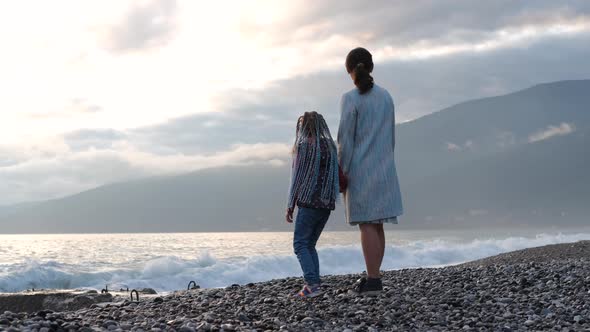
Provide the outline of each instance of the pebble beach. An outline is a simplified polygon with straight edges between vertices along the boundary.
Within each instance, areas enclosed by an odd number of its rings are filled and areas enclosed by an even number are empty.
[[[301,300],[291,297],[301,286],[302,280],[298,278],[277,279],[265,282],[211,289],[195,289],[163,295],[140,296],[140,301],[132,301],[122,296],[114,296],[106,302],[94,303],[87,307],[69,311],[39,310],[32,312],[6,311],[0,314],[0,331],[184,331],[457,331],[590,331],[590,240],[521,250],[458,265],[439,268],[422,268],[383,272],[384,292],[377,297],[360,297],[347,293],[351,286],[361,275],[324,276],[324,294],[312,299]]]

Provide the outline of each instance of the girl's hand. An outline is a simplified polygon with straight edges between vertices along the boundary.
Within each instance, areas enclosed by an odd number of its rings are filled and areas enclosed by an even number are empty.
[[[286,215],[286,222],[289,223],[293,223],[293,209],[291,208],[287,208]]]

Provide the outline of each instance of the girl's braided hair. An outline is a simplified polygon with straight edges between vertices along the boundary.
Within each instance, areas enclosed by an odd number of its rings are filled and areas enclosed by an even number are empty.
[[[338,168],[337,149],[328,127],[322,115],[314,111],[310,112],[305,112],[303,116],[299,117],[296,128],[296,135],[293,150],[293,167],[291,179],[291,189],[289,195],[288,204],[290,208],[294,207],[297,202],[307,203],[311,203],[320,177],[320,165],[322,144],[326,149],[326,167],[323,176],[323,180],[320,196],[322,201],[329,202],[336,199],[339,191],[338,184]]]

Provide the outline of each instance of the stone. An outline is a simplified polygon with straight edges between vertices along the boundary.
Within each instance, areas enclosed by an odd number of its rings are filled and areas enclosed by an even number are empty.
[[[197,325],[196,329],[198,330],[196,331],[211,331],[211,330],[213,326],[207,322],[202,322],[201,324]]]
[[[239,313],[237,319],[243,322],[251,321],[250,320],[250,318],[246,315],[243,313]]]
[[[476,296],[473,294],[467,294],[469,295],[465,295],[464,299],[469,302],[474,302],[476,300]]]
[[[196,332],[196,330],[194,328],[186,326],[181,327],[178,331],[181,332]]]
[[[144,294],[149,294],[153,295],[158,294],[157,291],[156,291],[152,288],[141,288],[143,289],[139,289],[138,292]]]
[[[215,314],[211,313],[206,313],[203,315],[203,319],[207,321],[208,322],[212,322],[217,318]]]
[[[235,331],[235,327],[231,324],[222,324],[221,327],[222,330],[227,331]]]

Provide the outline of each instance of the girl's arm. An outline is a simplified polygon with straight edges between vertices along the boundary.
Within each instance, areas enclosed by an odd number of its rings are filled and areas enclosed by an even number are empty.
[[[288,210],[293,211],[294,208],[297,202],[297,194],[295,186],[296,182],[297,184],[298,177],[296,165],[298,161],[298,155],[297,153],[293,153],[293,158],[291,172],[291,178],[289,192],[288,202],[287,206]]]

